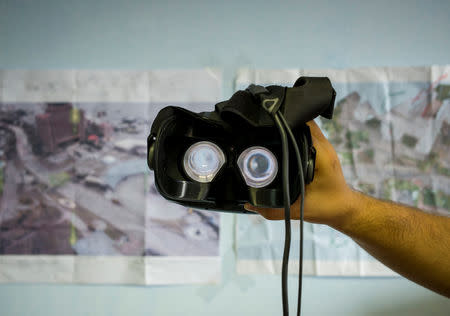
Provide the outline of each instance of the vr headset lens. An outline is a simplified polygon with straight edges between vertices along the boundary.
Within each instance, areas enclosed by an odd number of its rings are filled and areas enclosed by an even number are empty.
[[[277,174],[278,168],[277,160],[273,153],[264,147],[255,146],[247,149],[242,152],[238,159],[238,166],[243,177],[247,185],[254,188],[261,188],[270,184],[275,178]]]
[[[183,166],[186,173],[192,180],[203,183],[211,182],[225,163],[225,156],[222,150],[214,143],[207,141],[203,141],[192,144],[187,150],[184,156],[183,162]]]

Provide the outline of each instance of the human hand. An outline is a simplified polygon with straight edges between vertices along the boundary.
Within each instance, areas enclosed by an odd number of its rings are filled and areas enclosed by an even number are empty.
[[[333,227],[345,219],[349,212],[354,198],[354,191],[347,184],[344,178],[338,157],[333,147],[323,134],[320,129],[314,121],[311,121],[306,124],[310,127],[313,144],[316,150],[316,159],[314,180],[310,184],[305,187],[304,214],[304,219],[309,222],[327,224]],[[266,208],[256,207],[248,203],[244,206],[247,210],[257,212],[267,219],[272,220],[279,220],[284,219],[284,209]],[[300,196],[291,206],[291,219],[300,219]]]

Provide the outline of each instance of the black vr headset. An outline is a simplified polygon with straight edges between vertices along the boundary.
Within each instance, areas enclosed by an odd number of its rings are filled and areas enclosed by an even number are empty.
[[[320,115],[328,119],[332,119],[335,97],[335,92],[328,77],[300,77],[291,88],[273,85],[266,87],[251,85],[245,90],[238,91],[229,100],[217,103],[213,112],[194,113],[180,107],[170,106],[163,108],[154,120],[148,140],[148,165],[154,172],[156,186],[161,195],[167,199],[192,208],[243,213],[247,213],[243,206],[248,202],[254,206],[267,207],[283,207],[283,190],[281,173],[282,149],[280,134],[275,122],[275,113],[280,113],[295,137],[300,152],[303,170],[299,170],[294,151],[289,151],[289,179],[290,203],[294,202],[300,194],[301,182],[310,183],[314,178],[315,153],[309,128],[305,123]],[[304,171],[302,180],[299,171]]]
[[[291,88],[276,86],[266,87],[251,85],[245,90],[236,92],[229,100],[216,104],[213,112],[194,113],[183,108],[170,106],[161,110],[154,121],[148,139],[148,165],[154,172],[156,187],[165,198],[189,207],[230,212],[247,213],[243,205],[247,202],[259,207],[284,208],[285,238],[282,266],[282,290],[283,316],[289,316],[287,277],[291,237],[290,214],[290,206],[301,194],[300,205],[300,241],[298,306],[297,315],[301,314],[301,298],[303,262],[303,213],[305,185],[313,181],[316,155],[309,128],[305,123],[320,115],[331,120],[334,108],[335,92],[328,78],[310,77],[300,77]],[[289,150],[289,138],[293,149]]]

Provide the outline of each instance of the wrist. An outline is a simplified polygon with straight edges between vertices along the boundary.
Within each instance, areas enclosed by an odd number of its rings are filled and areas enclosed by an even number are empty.
[[[353,189],[348,186],[345,192],[341,196],[341,202],[337,204],[339,205],[339,210],[338,214],[328,225],[333,228],[342,232],[346,233],[350,232],[351,228],[354,224],[357,217],[364,207],[364,195],[360,192]]]

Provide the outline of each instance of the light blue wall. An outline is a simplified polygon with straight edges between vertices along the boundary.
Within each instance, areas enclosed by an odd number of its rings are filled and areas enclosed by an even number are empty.
[[[212,66],[224,69],[224,98],[232,94],[232,80],[237,68],[242,66],[266,68],[302,67],[307,68],[374,66],[399,66],[441,64],[450,64],[450,1],[256,1],[229,0],[225,1],[64,1],[0,0],[0,68],[63,68],[142,69],[187,68]],[[224,214],[222,225],[223,283],[217,286],[159,286],[155,287],[50,285],[0,285],[0,315],[36,315],[40,316],[83,315],[281,315],[280,276],[241,277],[234,274],[234,256],[232,250],[233,216]],[[450,315],[450,301],[403,279],[379,278],[320,278],[306,277],[304,283],[304,315]],[[291,306],[293,311],[297,279],[292,278],[290,286]]]

